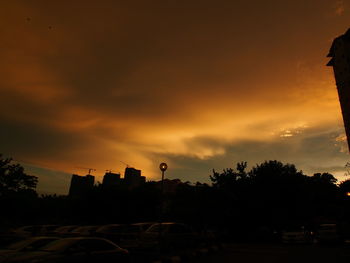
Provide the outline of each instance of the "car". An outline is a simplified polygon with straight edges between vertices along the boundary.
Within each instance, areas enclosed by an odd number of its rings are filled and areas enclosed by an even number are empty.
[[[47,235],[52,233],[55,229],[59,227],[59,225],[30,225],[28,226],[23,226],[13,230],[14,235],[15,235],[19,237],[25,238],[33,236]]]
[[[284,243],[311,243],[312,241],[312,232],[307,230],[303,227],[291,227],[293,228],[289,228],[283,231],[282,232],[281,236],[283,244]]]
[[[174,222],[168,222],[164,223],[156,223],[151,226],[142,234],[141,239],[141,245],[147,247],[155,247],[161,244],[162,248],[167,249],[173,249],[194,247],[199,243],[200,237],[198,233],[194,232],[192,228],[185,224]]]
[[[139,247],[139,241],[141,236],[153,223],[136,223],[134,224],[111,224],[102,226],[96,230],[96,236],[103,237],[108,239],[119,244],[123,247],[129,249],[134,249]]]
[[[18,255],[32,251],[35,251],[47,245],[51,242],[60,239],[56,237],[46,237],[42,236],[44,237],[34,237],[13,243],[7,246],[3,249],[0,249],[0,262],[4,262],[4,260],[9,258],[14,255]]]
[[[120,224],[107,224],[109,225],[104,225],[97,228],[95,232],[96,236],[106,238],[114,242],[119,242],[122,234],[125,233],[126,229],[126,225]]]
[[[15,263],[13,262],[43,263],[83,263],[103,262],[107,263],[118,262],[130,262],[130,256],[128,250],[121,248],[114,243],[106,239],[90,237],[73,237],[69,238],[63,238],[52,242],[36,251],[13,257],[8,262]]]
[[[14,235],[24,238],[25,238],[37,235],[40,233],[42,226],[40,225],[27,225],[29,226],[24,226],[17,228],[13,230]]]
[[[317,229],[316,234],[316,241],[320,243],[337,243],[342,242],[342,238],[338,230],[338,228],[336,224],[332,223],[328,224],[320,224]]]

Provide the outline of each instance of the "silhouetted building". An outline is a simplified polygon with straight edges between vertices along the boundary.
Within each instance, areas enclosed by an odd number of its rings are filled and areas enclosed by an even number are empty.
[[[120,185],[122,180],[120,177],[120,174],[110,172],[106,172],[103,178],[102,186],[103,185],[105,187],[114,187]]]
[[[125,169],[124,178],[124,183],[130,188],[138,187],[139,186],[144,183],[145,183],[146,179],[144,176],[141,176],[141,170],[138,170],[134,168],[128,167]]]
[[[344,124],[346,132],[348,143],[349,149],[350,151],[350,29],[348,29],[346,33],[338,37],[333,41],[328,57],[333,58],[328,62],[327,66],[333,66],[334,73],[340,102],[343,116]]]
[[[76,175],[78,174],[73,174],[71,180],[71,182],[69,192],[69,196],[82,196],[86,194],[89,190],[93,188],[94,184],[94,176],[90,175],[82,176]]]

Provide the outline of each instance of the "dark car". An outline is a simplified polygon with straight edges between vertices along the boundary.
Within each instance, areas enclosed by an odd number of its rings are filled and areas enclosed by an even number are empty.
[[[111,263],[122,262],[129,262],[130,260],[129,252],[126,250],[121,248],[114,243],[106,239],[101,238],[79,237],[73,238],[65,238],[52,242],[46,246],[37,251],[11,258],[11,262],[46,263],[78,263],[82,262],[86,263],[101,262]]]
[[[106,238],[121,245],[123,247],[129,249],[134,249],[139,247],[139,241],[141,236],[153,223],[137,223],[133,224],[111,224],[102,226],[96,230],[96,236]]]
[[[58,225],[31,225],[27,226],[23,226],[13,230],[14,235],[24,238],[30,237],[33,236],[40,236],[52,234],[55,229],[59,227]]]
[[[147,247],[157,246],[161,242],[162,247],[166,249],[183,248],[187,248],[197,246],[200,239],[199,233],[194,232],[192,228],[185,224],[172,222],[167,223],[161,223],[163,224],[157,223],[152,225],[143,233],[141,242],[142,246]]]
[[[118,224],[108,224],[110,225],[105,225],[98,228],[95,233],[96,236],[108,239],[121,245],[122,246],[123,246],[121,242],[126,239],[128,238],[129,233],[128,229],[128,225]]]
[[[15,255],[17,256],[22,254],[25,253],[38,250],[43,247],[56,240],[58,240],[58,238],[54,237],[32,237],[9,245],[3,249],[0,249],[0,262],[3,262],[9,258]]]

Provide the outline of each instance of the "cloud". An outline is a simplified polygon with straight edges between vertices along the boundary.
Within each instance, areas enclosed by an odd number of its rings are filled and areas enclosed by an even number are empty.
[[[340,147],[334,145],[336,139],[344,130],[338,127],[322,127],[320,128],[306,129],[297,136],[266,141],[248,140],[240,141],[225,145],[225,155],[217,155],[205,160],[191,156],[171,154],[165,155],[170,167],[168,174],[169,178],[180,178],[186,181],[193,181],[208,182],[212,169],[220,170],[230,167],[235,168],[236,163],[242,161],[247,161],[249,168],[266,160],[279,160],[285,163],[290,163],[295,164],[298,169],[302,169],[308,176],[318,172],[329,172],[334,174],[340,180],[344,180],[345,166],[348,159],[348,154],[339,151]],[[211,144],[215,147],[222,146],[222,142],[209,139],[203,144]]]
[[[148,178],[159,178],[158,164],[165,159],[175,163],[177,177],[184,176],[189,170],[198,175],[187,179],[197,179],[204,168],[219,167],[229,158],[243,156],[254,161],[281,156],[314,162],[319,157],[319,164],[333,159],[333,166],[339,163],[330,153],[324,154],[303,148],[300,143],[318,148],[318,144],[303,136],[311,129],[322,131],[327,127],[340,127],[341,118],[336,89],[331,70],[324,66],[327,60],[325,56],[330,46],[329,39],[344,31],[346,25],[328,16],[330,1],[313,1],[303,2],[270,0],[266,2],[220,1],[215,4],[211,1],[154,1],[150,3],[139,1],[124,3],[112,1],[76,1],[68,6],[60,2],[37,1],[35,5],[18,1],[1,3],[0,14],[4,22],[0,25],[4,41],[0,42],[0,91],[4,97],[0,106],[0,120],[3,127],[0,131],[1,151],[39,167],[47,167],[67,173],[80,172],[75,166],[94,167],[99,179],[106,169],[123,171],[122,161],[141,169]],[[314,135],[319,144],[328,144],[328,136]],[[311,164],[299,161],[305,167]]]
[[[337,0],[334,8],[334,11],[337,16],[342,16],[344,14],[345,10],[345,5],[343,0],[338,0],[338,2]]]

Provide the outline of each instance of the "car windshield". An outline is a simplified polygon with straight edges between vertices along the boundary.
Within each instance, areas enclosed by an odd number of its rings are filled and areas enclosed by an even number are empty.
[[[45,246],[40,249],[40,250],[45,251],[55,252],[58,251],[62,251],[69,247],[69,246],[75,242],[74,240],[70,239],[61,239],[52,242]]]

